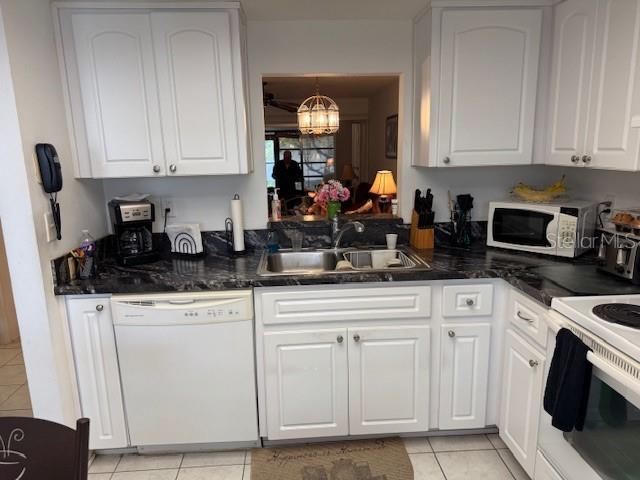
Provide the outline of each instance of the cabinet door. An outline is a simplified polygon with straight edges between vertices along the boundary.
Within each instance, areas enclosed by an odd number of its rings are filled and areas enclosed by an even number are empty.
[[[68,317],[82,412],[83,416],[90,419],[90,449],[124,448],[128,445],[115,339],[111,314],[109,299],[71,299],[67,301]]]
[[[542,11],[538,9],[458,9],[443,11],[442,17],[439,113],[437,124],[437,166],[466,166],[528,164],[532,163],[533,139],[541,39]]]
[[[529,476],[533,477],[534,472],[537,443],[539,418],[541,409],[544,368],[545,357],[512,330],[508,330],[505,342],[505,353],[503,369],[503,386],[500,421],[500,436]]]
[[[270,440],[348,435],[348,374],[346,329],[322,330],[298,332],[264,333],[264,355],[268,437]]]
[[[116,14],[92,13],[76,13],[72,18],[74,45],[76,53],[92,178],[152,176],[164,171],[164,155],[150,24],[148,15],[136,13]]]
[[[169,12],[171,13],[152,13],[153,34],[158,74],[158,79],[168,170],[168,175],[203,175],[240,173],[239,141],[237,125],[236,96],[242,94],[242,79],[235,76],[233,67],[232,54],[231,26],[228,12]]]
[[[428,430],[430,329],[425,326],[411,326],[407,327],[381,327],[349,329],[349,414],[350,434],[374,434],[424,431]]]
[[[597,0],[569,0],[556,6],[555,11],[554,45],[549,112],[548,146],[546,164],[569,166],[571,165],[582,166],[581,158],[584,153],[587,119],[595,36],[595,24],[597,5]]]
[[[596,49],[587,138],[586,153],[585,163],[593,167],[620,170],[637,170],[640,139],[640,61],[638,48],[640,44],[640,0],[600,0],[596,32]]]
[[[490,324],[451,324],[442,326],[442,345],[439,418],[439,426],[440,430],[457,429],[480,428],[486,427],[486,415],[491,328]]]

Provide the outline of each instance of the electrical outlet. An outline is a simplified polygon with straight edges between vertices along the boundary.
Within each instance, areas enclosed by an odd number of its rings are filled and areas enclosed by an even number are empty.
[[[162,198],[160,204],[161,202],[161,216],[164,218],[166,210],[169,209],[170,211],[167,216],[167,218],[176,218],[176,212],[174,203],[174,199],[170,198],[166,197],[168,198]]]
[[[56,228],[53,216],[51,212],[45,212],[44,216],[45,238],[48,243],[52,242],[57,239],[57,235]]]
[[[615,198],[616,200],[615,194],[606,194],[605,199],[606,202],[610,202],[611,203],[611,207],[609,207],[613,210],[615,206]]]

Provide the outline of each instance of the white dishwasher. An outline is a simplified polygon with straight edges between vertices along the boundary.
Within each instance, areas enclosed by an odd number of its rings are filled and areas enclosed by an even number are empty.
[[[253,334],[253,307],[251,290],[217,292],[134,296],[130,295],[113,296],[111,301],[126,414],[132,446],[143,450],[145,446],[241,442],[256,441],[258,437]]]

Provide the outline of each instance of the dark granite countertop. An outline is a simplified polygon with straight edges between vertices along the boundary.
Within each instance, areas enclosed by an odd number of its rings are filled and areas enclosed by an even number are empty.
[[[99,294],[118,294],[204,291],[260,287],[412,281],[421,281],[455,279],[483,279],[500,278],[540,302],[550,306],[553,297],[584,295],[640,293],[640,287],[596,271],[594,256],[587,256],[573,260],[488,248],[480,244],[469,250],[446,247],[416,252],[432,266],[432,270],[384,272],[263,277],[256,274],[262,252],[257,250],[244,256],[234,258],[217,252],[198,259],[177,258],[166,253],[161,260],[146,265],[125,267],[119,265],[110,257],[101,262],[96,278],[56,284],[54,292],[58,295]],[[585,280],[576,282],[576,277]]]

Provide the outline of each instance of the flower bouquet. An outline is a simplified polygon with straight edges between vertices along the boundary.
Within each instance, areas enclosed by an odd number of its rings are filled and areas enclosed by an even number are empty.
[[[347,201],[350,197],[350,192],[348,188],[343,186],[338,180],[329,180],[328,182],[321,185],[315,197],[315,202],[326,210],[329,219],[332,219],[340,213],[341,209],[341,202]]]

